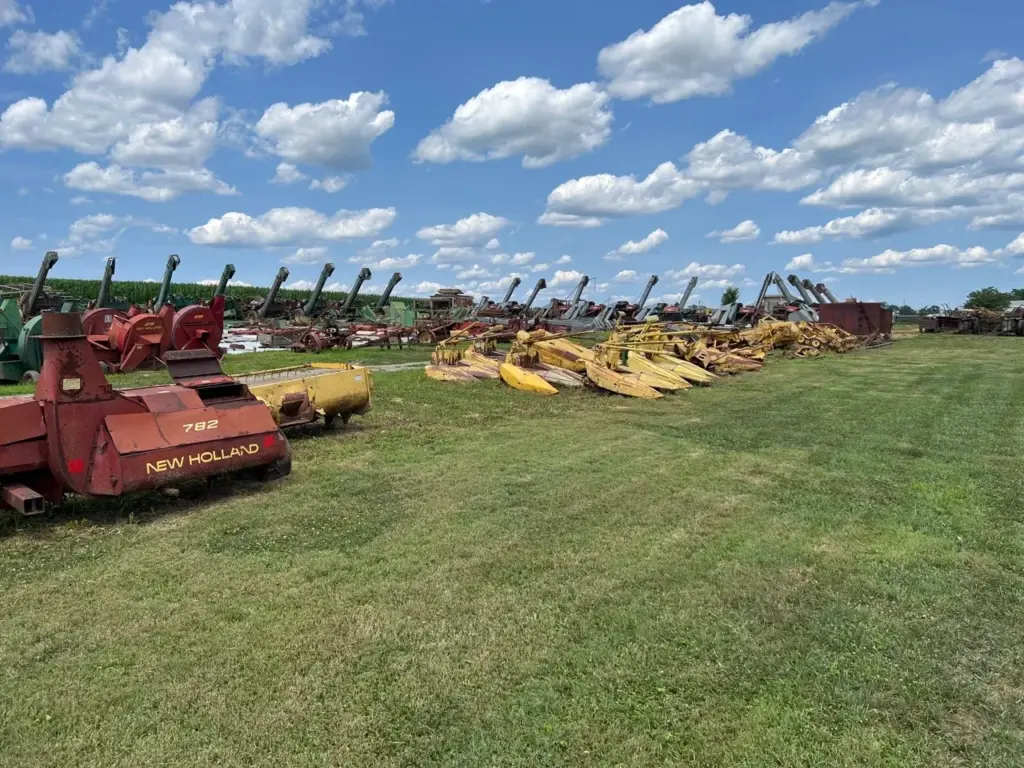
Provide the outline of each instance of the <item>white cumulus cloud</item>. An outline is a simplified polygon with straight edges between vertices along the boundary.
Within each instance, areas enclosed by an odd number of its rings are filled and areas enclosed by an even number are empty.
[[[370,167],[372,163],[370,148],[374,141],[394,126],[395,112],[383,109],[388,100],[385,93],[358,92],[351,94],[346,100],[334,99],[320,103],[304,103],[291,107],[285,103],[277,103],[268,108],[254,127],[255,133],[266,142],[271,151],[288,162],[322,166],[338,170],[351,171]]]
[[[522,165],[527,168],[539,168],[589,152],[604,144],[611,135],[612,113],[608,107],[609,96],[594,83],[583,83],[561,90],[542,78],[522,77],[512,81],[504,81],[484,90],[457,108],[451,119],[420,142],[412,155],[417,162],[447,163],[459,160],[482,161],[522,156]]]
[[[243,213],[228,212],[186,232],[193,243],[201,245],[244,246],[283,246],[307,243],[339,241],[376,236],[391,226],[397,216],[395,208],[378,208],[358,211],[340,210],[331,216],[308,208],[288,207],[273,209],[255,218]]]
[[[4,65],[4,70],[17,74],[32,74],[50,71],[61,71],[69,69],[81,51],[81,43],[77,35],[63,30],[50,34],[40,31],[28,32],[19,28],[10,37],[7,44],[9,55]]]
[[[938,221],[948,216],[948,212],[939,209],[918,211],[908,210],[871,208],[852,216],[836,218],[824,224],[791,231],[781,231],[775,234],[774,242],[781,244],[803,245],[816,243],[826,239],[857,239],[891,234]]]
[[[599,227],[604,223],[601,218],[559,213],[548,211],[538,217],[537,222],[542,225],[585,229]]]
[[[583,277],[583,273],[575,270],[557,270],[551,280],[547,280],[549,288],[569,284],[578,284]]]
[[[638,255],[648,253],[668,241],[669,235],[661,228],[655,230],[639,241],[629,241],[619,246],[616,250],[609,253],[606,257],[607,260],[621,260],[621,256],[632,255]]]
[[[783,191],[795,191],[821,179],[822,171],[814,165],[814,153],[788,148],[780,151],[755,145],[746,137],[724,129],[707,141],[696,144],[685,157],[688,163],[686,170],[688,178],[714,186],[715,190],[748,189]]]
[[[631,175],[597,174],[567,181],[553,190],[539,222],[567,226],[596,225],[608,217],[646,214],[674,209],[699,193],[711,204],[720,202],[732,190],[787,191],[808,190],[801,201],[804,205],[864,209],[862,213],[836,219],[817,228],[780,233],[780,242],[812,243],[827,237],[859,237],[911,229],[954,218],[970,218],[972,228],[1016,228],[1023,222],[1024,188],[1024,60],[1009,58],[994,61],[982,75],[942,99],[917,89],[889,85],[860,94],[821,115],[787,146],[778,149],[755,144],[750,138],[727,129],[694,146],[679,162],[665,162],[643,180]]]
[[[417,237],[438,246],[459,247],[483,246],[493,239],[495,235],[511,224],[509,220],[499,216],[495,216],[485,213],[477,213],[460,220],[453,224],[436,225],[422,228],[416,233]]]
[[[356,263],[374,270],[396,270],[414,267],[421,263],[423,256],[420,254],[410,254],[404,257],[383,257],[376,259],[362,259],[355,257],[349,259],[349,263]]]
[[[672,281],[678,281],[687,280],[694,276],[702,278],[702,285],[706,280],[734,278],[746,273],[746,267],[741,264],[726,265],[720,264],[703,264],[696,262],[692,262],[683,269],[666,271],[666,277]]]
[[[221,4],[210,2],[202,4],[176,3],[167,12],[151,17],[149,36],[139,48],[129,47],[116,56],[105,56],[95,67],[76,73],[70,88],[51,104],[37,97],[24,98],[9,106],[0,118],[0,145],[36,150],[62,147],[89,154],[101,154],[142,124],[172,120],[185,113],[218,62],[240,64],[249,58],[261,58],[274,65],[289,65],[325,52],[331,41],[307,32],[313,0],[233,0]]]
[[[787,271],[818,271],[819,265],[815,260],[813,254],[807,253],[795,257],[786,264],[784,269]]]
[[[706,237],[710,239],[717,239],[723,243],[739,242],[753,240],[759,237],[761,230],[753,220],[745,220],[734,227],[726,230],[709,232]]]
[[[1024,232],[1016,237],[1014,241],[1007,245],[1003,252],[1011,255],[1018,256],[1024,254]]]
[[[317,264],[326,262],[328,255],[328,248],[320,246],[312,247],[300,247],[282,261],[287,264]]]
[[[99,192],[137,197],[150,202],[165,202],[175,199],[185,192],[206,191],[221,195],[232,195],[237,193],[235,188],[218,179],[207,169],[172,169],[157,171],[147,170],[138,175],[134,170],[114,164],[104,168],[95,162],[81,163],[63,176],[63,181],[68,188],[87,192]]]
[[[30,250],[33,246],[33,240],[18,236],[13,238],[10,244],[11,249],[18,250]]]
[[[469,280],[493,277],[494,273],[481,265],[475,264],[470,267],[464,268],[456,272],[456,278]]]
[[[632,176],[618,176],[602,174],[574,179],[563,183],[549,194],[547,202],[548,210],[544,215],[572,216],[576,222],[582,220],[590,226],[605,218],[641,214],[652,214],[679,207],[684,201],[698,195],[704,187],[704,183],[688,178],[672,162],[662,164],[641,181]],[[540,223],[555,223],[559,220],[554,218]]]
[[[916,248],[903,251],[892,249],[888,249],[874,256],[861,259],[847,259],[842,262],[839,272],[889,272],[898,267],[934,265],[952,265],[962,267],[968,267],[997,262],[1001,256],[981,246],[963,248],[946,244],[941,244],[926,248]]]
[[[288,185],[305,180],[308,177],[298,169],[295,165],[286,162],[282,162],[277,165],[274,176],[270,182],[276,184]]]
[[[215,150],[218,138],[218,123],[219,103],[216,98],[206,98],[195,103],[188,111],[170,119],[136,124],[111,148],[110,157],[116,163],[128,166],[151,166],[161,168],[200,168]]]
[[[32,23],[34,20],[34,15],[30,6],[20,6],[18,0],[0,0],[0,28],[21,23]]]
[[[768,68],[780,57],[795,55],[823,36],[863,3],[834,2],[819,10],[810,11],[790,19],[754,28],[751,16],[732,13],[720,16],[710,1],[686,5],[670,13],[649,30],[635,32],[623,41],[604,48],[598,56],[598,69],[609,81],[608,89],[614,97],[628,99],[648,98],[659,104],[700,96],[722,95],[729,92],[736,80],[750,77]]]
[[[498,254],[491,257],[491,264],[503,264],[507,263],[516,266],[522,266],[528,264],[533,261],[536,257],[535,253],[531,252],[507,254],[504,253]]]
[[[434,294],[438,291],[445,287],[443,284],[430,281],[423,281],[411,287],[410,292],[412,296],[422,297],[426,297]]]
[[[148,219],[129,216],[120,216],[108,213],[88,215],[75,220],[69,227],[67,235],[59,241],[56,247],[62,257],[72,257],[87,253],[100,253],[107,254],[114,251],[122,234],[130,228],[143,228],[155,233],[174,233],[174,229]]]
[[[320,190],[329,194],[333,194],[339,192],[347,186],[348,181],[345,177],[337,176],[328,176],[321,179],[314,179],[310,184],[310,190]]]

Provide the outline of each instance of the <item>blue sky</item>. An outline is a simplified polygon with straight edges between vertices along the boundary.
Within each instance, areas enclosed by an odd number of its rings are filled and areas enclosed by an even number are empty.
[[[327,259],[338,267],[334,279],[346,289],[361,265],[371,266],[377,288],[397,269],[406,275],[398,293],[429,293],[441,285],[497,296],[516,274],[527,287],[544,276],[551,296],[568,294],[581,273],[591,276],[588,298],[636,297],[650,273],[662,277],[654,296],[671,298],[694,273],[704,302],[716,304],[725,284],[734,283],[751,299],[768,269],[829,281],[837,294],[868,300],[957,304],[975,286],[1024,286],[1024,62],[1017,59],[1024,8],[1006,0],[933,0],[926,5],[889,0],[690,3],[557,0],[231,0],[172,4],[121,0],[0,1],[0,35],[6,38],[0,82],[0,273],[32,273],[47,248],[62,253],[54,276],[99,277],[105,256],[117,255],[119,279],[158,279],[169,252],[181,254],[178,280],[211,280],[231,261],[241,282],[265,286],[284,262],[295,285],[314,280]]]

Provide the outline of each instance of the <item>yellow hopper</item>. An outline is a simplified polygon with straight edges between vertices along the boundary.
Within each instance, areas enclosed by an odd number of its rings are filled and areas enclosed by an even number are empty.
[[[368,368],[340,363],[312,363],[303,365],[254,373],[235,377],[237,381],[246,384],[252,393],[269,407],[276,422],[282,427],[313,423],[321,417],[328,426],[338,416],[346,424],[353,414],[362,415],[371,409],[372,378]]]

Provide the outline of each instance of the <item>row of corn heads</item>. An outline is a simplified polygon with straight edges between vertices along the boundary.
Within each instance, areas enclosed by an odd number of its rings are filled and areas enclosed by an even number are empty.
[[[557,395],[560,388],[593,388],[631,397],[658,399],[666,393],[709,385],[719,377],[760,370],[771,351],[780,350],[794,357],[816,357],[828,351],[843,353],[865,346],[870,343],[832,325],[765,319],[755,326],[740,331],[654,322],[616,328],[606,340],[587,345],[597,340],[595,332],[554,334],[544,330],[511,332],[498,328],[477,336],[456,333],[436,346],[426,376],[440,381],[468,382],[486,379],[500,380],[515,389],[543,395]]]

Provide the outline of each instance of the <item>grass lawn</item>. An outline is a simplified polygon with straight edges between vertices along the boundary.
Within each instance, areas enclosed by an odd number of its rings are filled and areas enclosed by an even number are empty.
[[[318,354],[300,354],[287,350],[245,354],[225,355],[222,368],[228,373],[237,375],[270,369],[294,366],[312,362],[334,363],[343,362],[371,365],[397,364],[429,360],[433,347],[415,345],[402,348],[394,347],[390,350],[373,347],[351,350],[331,349]],[[138,371],[127,374],[114,374],[107,376],[115,387],[140,387],[170,383],[166,370],[152,371]],[[35,385],[30,383],[0,384],[0,396],[9,395],[30,394],[35,391]]]
[[[652,403],[574,392],[543,400],[489,383],[445,385],[412,371],[377,376],[375,410],[341,430],[296,436],[294,475],[268,488],[221,484],[213,498],[188,488],[176,500],[153,494],[116,505],[77,502],[76,516],[8,526],[0,540],[0,762],[12,766],[539,766],[544,765],[1021,766],[1024,762],[1024,351],[1018,338],[915,337],[883,349],[820,360],[773,360],[764,371]]]

